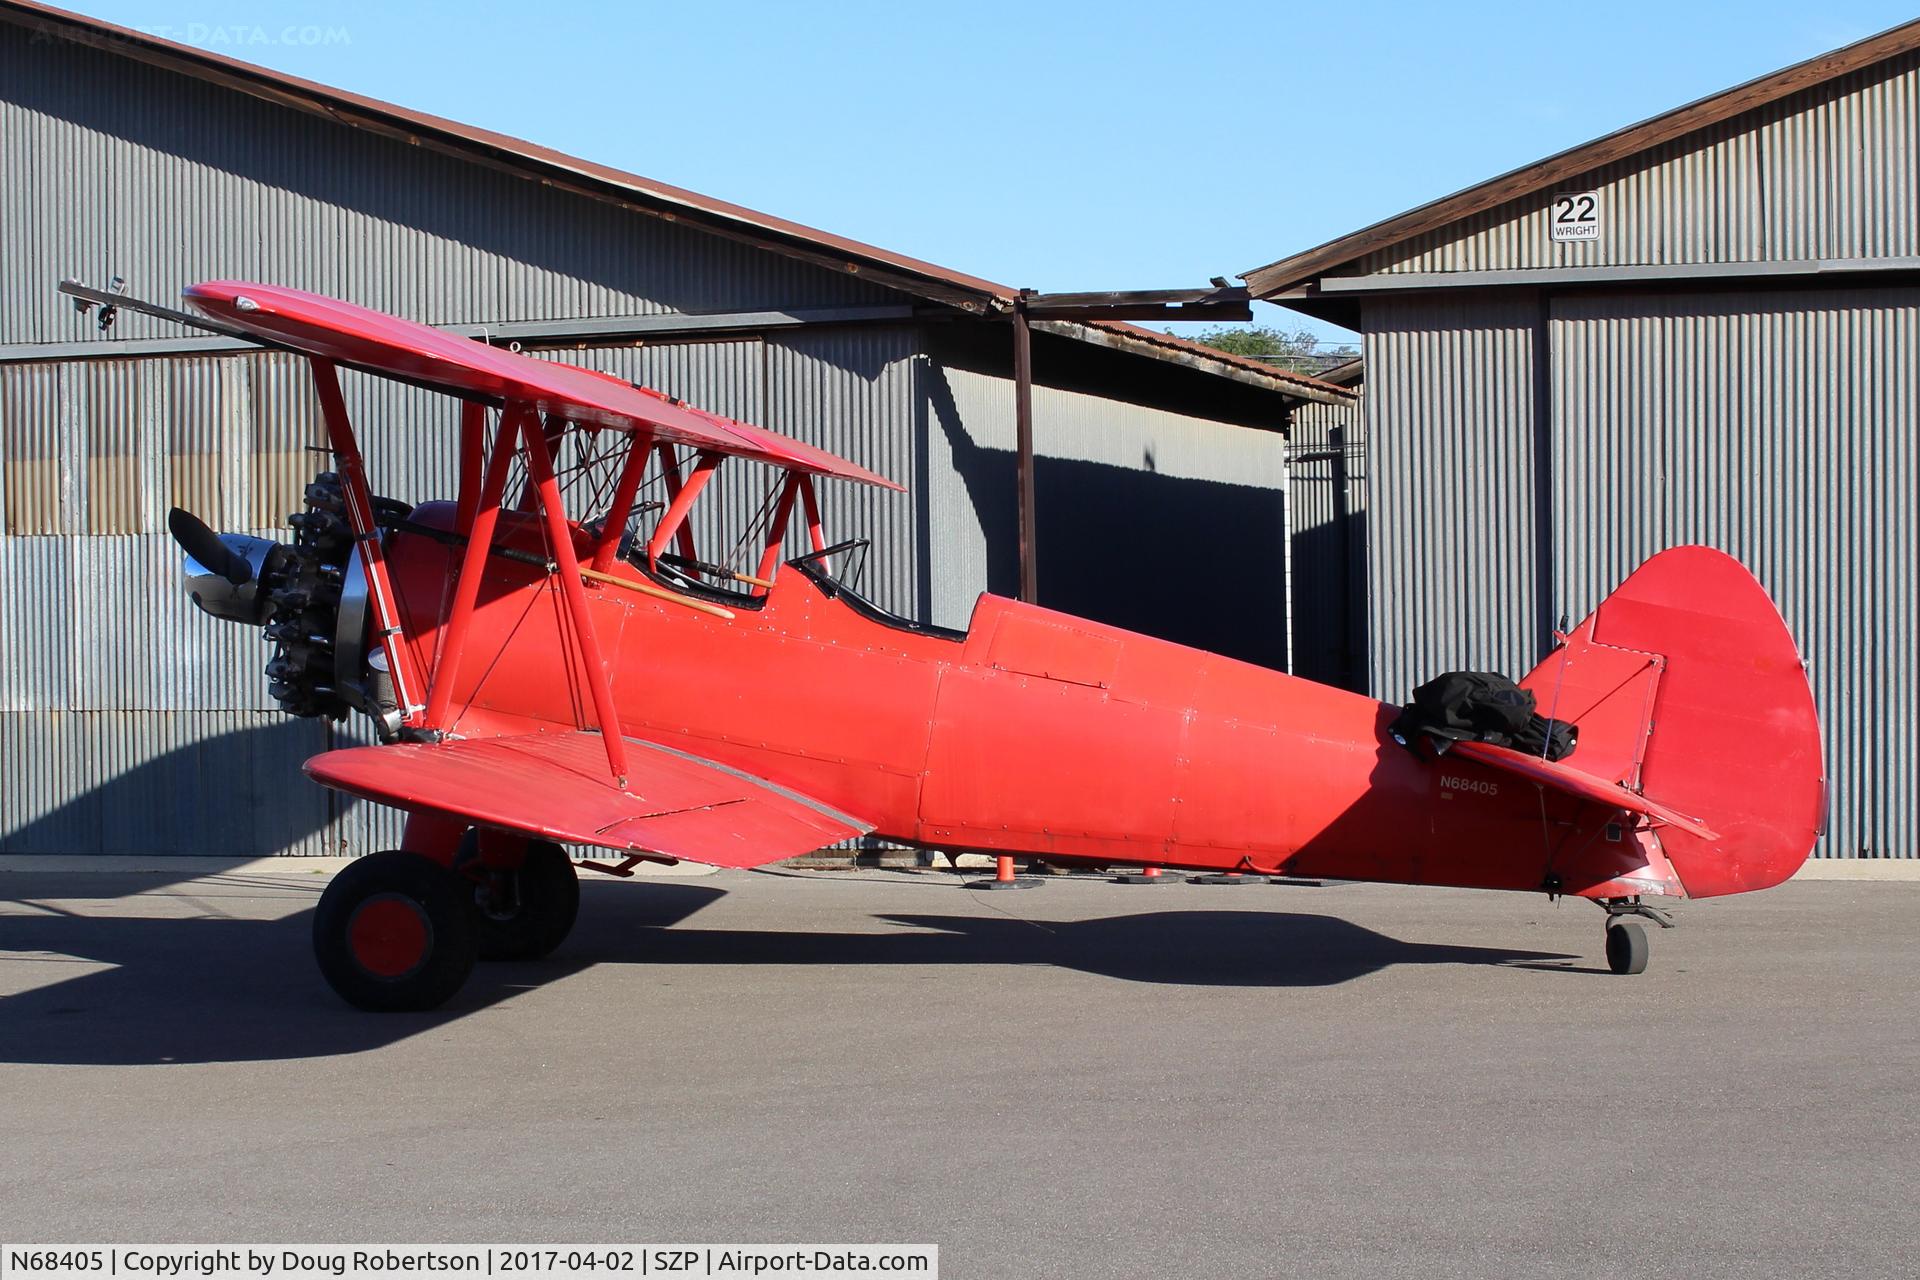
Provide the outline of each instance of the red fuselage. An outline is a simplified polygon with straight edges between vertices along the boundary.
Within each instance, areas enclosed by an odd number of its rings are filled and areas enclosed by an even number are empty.
[[[1393,706],[1277,672],[991,595],[981,596],[964,637],[891,623],[789,565],[762,597],[729,601],[730,619],[602,583],[587,590],[625,736],[673,746],[769,780],[868,821],[884,839],[947,850],[1034,854],[1065,862],[1116,863],[1527,890],[1549,883],[1588,897],[1654,891],[1638,835],[1603,825],[1601,813],[1469,761],[1420,760],[1388,738]],[[571,728],[593,718],[584,676],[561,637],[567,616],[551,579],[535,566],[490,556],[454,701],[453,733],[470,738]],[[457,550],[404,531],[387,550],[406,633],[421,669],[431,668],[441,637]],[[541,534],[531,518],[505,513],[497,545],[539,552]],[[430,503],[414,520],[449,527],[451,507]],[[619,562],[616,574],[646,582],[640,568]]]

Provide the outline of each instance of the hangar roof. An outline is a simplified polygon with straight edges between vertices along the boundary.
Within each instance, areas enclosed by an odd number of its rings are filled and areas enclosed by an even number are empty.
[[[1914,21],[1653,117],[1312,248],[1241,274],[1254,296],[1268,299],[1412,239],[1451,226],[1476,214],[1540,192],[1592,170],[1640,155],[1658,146],[1816,86],[1920,48],[1920,20]]]
[[[831,268],[974,314],[1010,311],[1017,289],[470,125],[423,113],[28,0],[0,0],[0,18],[217,84],[346,125],[428,147]],[[1037,320],[1034,327],[1280,393],[1292,399],[1346,402],[1348,390],[1136,325],[1107,321],[1072,324]]]

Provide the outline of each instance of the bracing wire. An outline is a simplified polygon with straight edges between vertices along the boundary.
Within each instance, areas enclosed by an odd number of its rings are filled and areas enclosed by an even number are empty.
[[[611,437],[614,441],[604,452],[599,449],[602,441],[597,435],[592,443],[594,468],[592,486],[587,503],[580,508],[583,514],[602,512],[611,499],[625,456],[618,446],[618,441],[625,433],[602,432],[601,435]]]
[[[754,545],[764,545],[765,536],[771,529],[773,515],[784,480],[777,474],[771,481],[766,493],[755,512],[746,523],[740,535],[722,562],[722,566],[740,572],[746,572]]]

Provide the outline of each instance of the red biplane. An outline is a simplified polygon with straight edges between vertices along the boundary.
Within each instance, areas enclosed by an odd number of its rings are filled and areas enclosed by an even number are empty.
[[[171,517],[193,599],[209,614],[266,627],[273,695],[295,715],[369,715],[381,744],[328,751],[305,766],[318,782],[408,812],[402,849],[358,859],[324,891],[313,924],[323,974],[344,998],[367,1009],[428,1008],[458,990],[477,957],[537,957],[563,941],[579,902],[569,843],[620,855],[579,865],[620,875],[644,859],[751,868],[868,833],[908,845],[1098,865],[1479,887],[1585,896],[1606,908],[1606,954],[1616,973],[1644,969],[1648,939],[1633,915],[1668,921],[1647,899],[1731,894],[1776,885],[1803,863],[1823,823],[1824,777],[1815,708],[1795,643],[1765,592],[1737,561],[1706,547],[1676,547],[1644,563],[1521,682],[1559,723],[1578,726],[1578,752],[1562,760],[1470,739],[1439,755],[1396,740],[1394,705],[989,594],[961,631],[895,616],[863,598],[835,568],[863,542],[830,542],[822,521],[821,483],[890,484],[852,462],[590,370],[522,355],[331,299],[262,284],[210,282],[185,291],[202,324],[309,358],[336,465],[311,485],[291,545],[214,532],[181,510]],[[373,496],[337,378],[343,366],[445,393],[461,402],[446,434],[460,461],[457,498],[411,506]],[[774,467],[751,573],[699,558],[688,515],[730,458]],[[804,520],[809,552],[782,560],[793,519]]]

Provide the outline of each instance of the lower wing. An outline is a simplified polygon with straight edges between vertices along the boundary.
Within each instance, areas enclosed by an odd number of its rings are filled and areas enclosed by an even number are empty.
[[[629,738],[629,786],[619,791],[609,779],[603,747],[597,734],[571,731],[490,738],[346,748],[307,760],[305,771],[324,785],[384,804],[557,840],[736,868],[751,867],[796,856],[871,831],[871,825],[762,779],[686,753]]]

